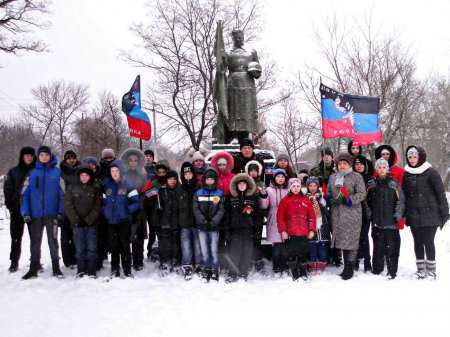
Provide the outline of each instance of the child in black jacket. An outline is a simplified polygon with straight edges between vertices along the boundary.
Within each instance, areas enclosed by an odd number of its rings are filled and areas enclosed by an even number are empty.
[[[394,279],[397,273],[400,244],[400,236],[398,227],[398,223],[403,216],[404,208],[404,198],[402,190],[400,186],[389,174],[389,164],[385,159],[381,158],[375,162],[375,168],[378,176],[373,184],[369,186],[367,199],[371,212],[372,223],[373,253],[373,263],[372,270],[374,274],[381,274],[384,268],[384,260],[386,257],[387,269],[387,274],[390,279]]]

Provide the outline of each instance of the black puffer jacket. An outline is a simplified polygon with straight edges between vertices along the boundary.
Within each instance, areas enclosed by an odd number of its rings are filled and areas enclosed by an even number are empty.
[[[194,194],[197,188],[195,177],[188,181],[184,177],[184,170],[187,166],[192,173],[194,169],[192,164],[188,162],[182,164],[180,176],[182,183],[181,187],[185,194],[187,199],[185,203],[182,204],[182,220],[180,224],[181,228],[190,228],[195,226],[195,222],[193,212],[193,200]]]
[[[80,165],[81,164],[77,161],[74,167],[69,166],[64,160],[60,165],[61,175],[61,177],[64,181],[66,189],[69,186],[78,182],[77,170]]]
[[[97,182],[95,181],[93,171],[85,167],[81,167],[77,172],[77,176],[83,172],[89,174],[91,177],[90,181],[86,184],[79,182],[69,185],[64,196],[64,205],[65,213],[69,220],[72,227],[77,227],[92,226],[96,225],[100,215],[102,199],[101,190]]]
[[[236,154],[233,154],[234,163],[234,167],[232,171],[232,172],[236,174],[241,173],[245,173],[245,167],[249,161],[255,160],[261,164],[263,168],[263,174],[264,172],[265,166],[264,161],[262,157],[255,153],[253,153],[252,157],[248,158],[245,158],[240,152]]]
[[[8,209],[12,212],[16,212],[20,214],[20,202],[22,189],[27,176],[35,166],[36,160],[36,156],[33,156],[33,160],[32,164],[28,165],[24,164],[23,158],[24,154],[33,152],[34,154],[34,149],[29,147],[25,147],[21,149],[20,154],[19,161],[18,165],[10,169],[7,174],[6,179],[4,183],[4,190],[5,204]]]
[[[259,208],[258,198],[255,195],[256,185],[253,179],[245,173],[238,174],[231,179],[230,187],[231,197],[229,202],[230,208],[230,212],[228,228],[232,231],[247,231],[252,234],[254,233],[254,227],[257,225]],[[237,186],[240,181],[245,181],[247,184],[247,190],[244,192],[240,192],[237,187]]]
[[[415,167],[406,166],[405,171],[403,189],[405,196],[405,203],[406,225],[414,227],[441,226],[449,219],[449,211],[448,204],[442,180],[439,174],[426,160],[426,154],[423,148],[415,146],[419,153],[419,164]],[[407,148],[406,152],[413,147],[413,145]]]
[[[398,229],[398,221],[403,217],[404,209],[404,197],[402,189],[398,183],[389,176],[383,179],[377,178],[372,186],[369,187],[367,201],[371,210],[373,226],[384,229]]]
[[[174,188],[170,188],[166,186],[161,187],[158,194],[160,205],[160,207],[156,209],[157,214],[157,218],[155,222],[155,226],[164,229],[178,230],[181,228],[188,228],[193,222],[190,211],[192,207],[187,193],[183,190],[179,184]]]

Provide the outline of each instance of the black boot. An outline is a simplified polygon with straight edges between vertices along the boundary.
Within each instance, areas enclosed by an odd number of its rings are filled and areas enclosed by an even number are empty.
[[[300,263],[299,266],[298,270],[299,274],[299,277],[306,281],[308,278],[308,273],[307,269],[306,264]]]
[[[352,278],[354,273],[354,262],[352,261],[346,261],[344,264],[344,269],[341,275],[341,278],[344,280],[348,280]]]
[[[205,282],[209,282],[211,278],[212,274],[212,270],[210,269],[204,269],[202,275],[202,277]]]
[[[52,265],[53,275],[54,276],[58,278],[64,278],[64,276],[60,269],[59,265],[59,261],[55,261],[51,263],[53,264]]]
[[[217,270],[213,270],[211,274],[211,280],[216,281],[218,282],[219,280],[219,271]]]
[[[88,260],[87,265],[87,272],[88,276],[92,278],[96,278],[96,271],[97,267],[96,265],[97,263],[95,259],[93,260]]]
[[[360,260],[358,259],[356,259],[354,265],[354,271],[358,271],[359,270]]]
[[[297,259],[292,259],[287,262],[287,263],[291,271],[291,275],[294,282],[300,278],[300,274],[299,265],[297,261]]]
[[[85,261],[81,260],[77,262],[77,272],[76,277],[80,278],[84,276],[86,273],[86,266]]]
[[[17,271],[18,269],[18,262],[16,261],[11,261],[11,264],[8,270],[11,273],[13,273]]]
[[[371,263],[370,258],[365,258],[364,261],[364,272],[368,272],[372,271],[372,267]]]
[[[29,280],[27,279],[37,278],[38,276],[38,265],[34,265],[33,262],[31,265],[30,263],[30,268],[28,272],[21,278],[24,280]]]

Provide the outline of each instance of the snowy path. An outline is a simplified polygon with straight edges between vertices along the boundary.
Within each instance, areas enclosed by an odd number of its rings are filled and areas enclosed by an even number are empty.
[[[76,280],[73,271],[62,268],[66,276],[65,280],[57,280],[50,276],[51,265],[46,242],[42,245],[45,271],[37,280],[21,281],[29,255],[28,233],[24,235],[23,252],[19,273],[8,274],[9,234],[8,222],[0,222],[0,337],[55,336],[61,337],[68,336],[96,337],[135,336],[157,337],[172,336],[302,336],[306,333],[318,336],[414,336],[418,335],[439,336],[449,336],[450,325],[450,225],[438,233],[437,239],[438,281],[416,281],[412,276],[415,271],[415,266],[411,235],[408,229],[402,231],[402,244],[398,279],[389,282],[383,277],[359,272],[356,278],[347,282],[341,281],[336,268],[330,268],[325,274],[315,277],[308,283],[294,283],[289,278],[273,279],[253,275],[249,281],[228,285],[222,278],[219,284],[203,284],[197,279],[187,282],[175,275],[161,280],[155,273],[153,264],[148,262],[144,271],[137,273],[135,279],[116,279],[109,282],[103,282],[108,271],[103,271],[97,280],[86,279]]]

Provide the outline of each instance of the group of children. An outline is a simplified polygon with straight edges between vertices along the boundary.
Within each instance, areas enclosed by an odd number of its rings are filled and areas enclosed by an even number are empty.
[[[73,231],[73,240],[76,250],[77,276],[87,275],[95,277],[105,258],[111,253],[111,275],[118,278],[121,274],[121,265],[125,277],[132,277],[132,268],[140,271],[143,267],[144,239],[149,238],[148,257],[152,256],[154,241],[158,240],[159,271],[162,277],[179,269],[188,281],[197,273],[206,281],[218,281],[221,272],[225,272],[227,282],[234,282],[241,278],[246,280],[252,268],[261,271],[264,266],[261,246],[263,227],[266,226],[266,239],[270,243],[274,275],[280,275],[288,271],[294,280],[308,278],[309,273],[320,273],[334,259],[344,255],[344,269],[340,276],[345,280],[351,278],[360,258],[365,258],[365,271],[372,270],[374,274],[381,274],[386,260],[389,278],[396,278],[400,245],[399,229],[404,213],[404,198],[401,186],[389,173],[390,165],[387,159],[382,157],[375,162],[374,171],[368,172],[369,162],[362,156],[341,153],[334,162],[329,151],[324,151],[322,163],[302,179],[297,178],[286,156],[280,154],[273,169],[269,187],[264,181],[264,163],[253,151],[253,142],[242,141],[241,152],[234,156],[224,151],[216,153],[208,166],[200,152],[194,153],[192,160],[181,165],[180,174],[170,168],[166,160],[153,164],[153,153],[148,150],[144,153],[136,149],[128,149],[118,161],[110,148],[103,151],[100,166],[91,157],[76,168],[74,180],[65,179],[65,193],[60,183],[60,173],[56,166],[56,158],[48,147],[42,145],[38,150],[36,168],[31,170],[22,186],[20,212],[29,229],[31,244],[31,260],[30,269],[23,279],[37,277],[40,267],[40,246],[44,227],[46,228],[54,276],[62,277],[58,253],[58,229],[63,219],[67,219]],[[373,252],[372,267],[367,235],[372,223]],[[11,266],[10,271],[17,270],[17,263]],[[8,175],[9,185],[14,177]]]

